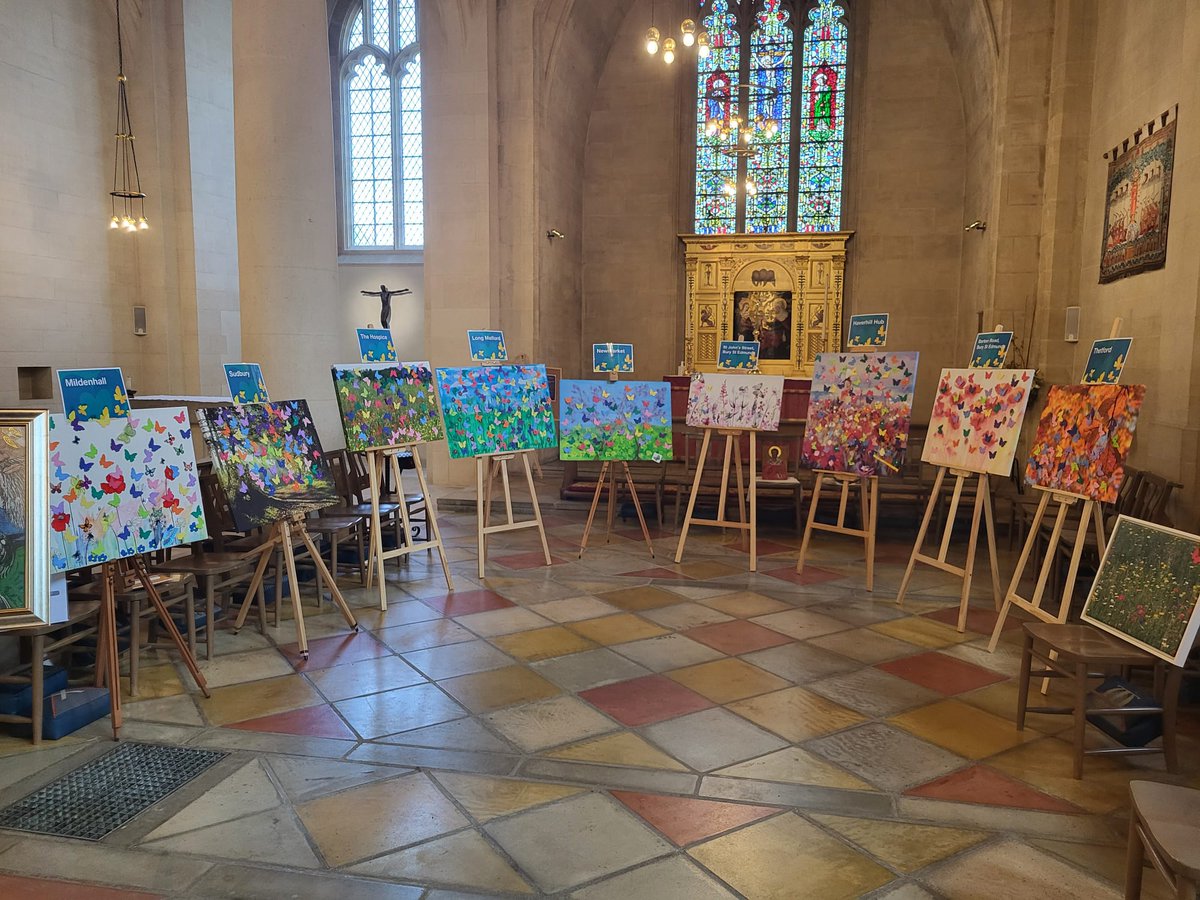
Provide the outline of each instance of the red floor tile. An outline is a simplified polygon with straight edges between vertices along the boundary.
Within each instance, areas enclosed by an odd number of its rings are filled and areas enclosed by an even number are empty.
[[[129,890],[103,887],[96,885],[42,879],[0,874],[0,896],[7,900],[157,900],[161,895]]]
[[[493,591],[483,589],[479,590],[454,592],[435,597],[421,598],[424,603],[448,617],[459,616],[511,607],[515,604]],[[540,559],[544,566],[544,558]]]
[[[907,790],[905,795],[943,800],[1066,813],[1084,813],[1082,809],[1068,802],[1037,790],[1019,781],[986,766],[976,765],[939,778],[926,784]]]
[[[751,622],[740,620],[700,626],[681,632],[690,638],[729,655],[737,655],[780,645],[791,642],[793,638]]]
[[[614,790],[611,795],[643,818],[678,846],[684,846],[777,813],[779,808],[690,798],[666,796]]]
[[[998,615],[994,609],[974,608],[968,608],[967,617],[965,626],[967,630],[981,634],[990,635],[994,630]],[[923,614],[928,618],[957,627],[959,607],[947,607],[947,608]],[[1010,611],[1003,628],[1005,632],[1021,628],[1022,619],[1013,615]]]
[[[534,551],[527,553],[493,558],[489,560],[503,567],[514,570],[521,570],[542,567],[546,566],[544,554],[540,551]],[[567,560],[551,555],[551,565],[561,565],[566,564]]]
[[[579,693],[580,697],[627,726],[638,726],[651,724],[712,707],[713,703],[701,695],[662,675],[653,675],[603,686]]]
[[[248,720],[228,726],[242,730],[277,733],[351,740],[356,740],[356,735],[342,720],[330,706],[323,704]]]
[[[620,573],[619,575],[627,577],[647,578],[667,580],[692,580],[682,573],[662,567],[654,567],[649,569]]]
[[[766,571],[765,574],[777,579],[800,585],[819,584],[844,578],[843,574],[806,565],[803,573],[796,573],[794,565],[787,567]]]
[[[309,660],[304,660],[300,652],[298,642],[280,646],[280,650],[297,671],[310,671],[377,657],[390,654],[390,650],[366,632],[360,632],[309,640]]]
[[[876,668],[948,696],[951,696],[1006,680],[1005,676],[937,652],[928,652],[878,664]]]

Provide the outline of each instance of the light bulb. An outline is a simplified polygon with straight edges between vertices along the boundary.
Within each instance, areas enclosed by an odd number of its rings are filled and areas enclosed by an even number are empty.
[[[716,136],[720,129],[718,120],[714,119],[710,119],[706,124],[705,131],[706,135],[710,137]]]
[[[649,54],[653,55],[657,53],[659,48],[660,33],[657,27],[651,25],[646,34],[646,49]]]
[[[745,186],[746,190],[748,196],[756,196],[757,192],[757,187],[755,183],[751,180],[747,179]]]
[[[684,45],[690,47],[695,43],[695,21],[690,18],[685,18],[681,24],[680,28],[682,35],[682,41]]]
[[[109,229],[115,229],[119,228],[120,224],[119,217],[113,216],[109,223]]]
[[[698,58],[707,58],[711,51],[708,33],[705,31],[700,31],[696,37]]]
[[[673,63],[675,56],[676,41],[672,38],[666,38],[662,45],[664,62],[669,65]]]
[[[774,136],[779,130],[779,123],[773,119],[768,121],[766,126],[769,136]]]
[[[736,185],[731,181],[726,180],[724,184],[723,189],[725,194],[732,197],[736,194]]]
[[[144,216],[143,216],[138,219],[137,226],[138,230],[148,230],[149,228],[148,222]]]

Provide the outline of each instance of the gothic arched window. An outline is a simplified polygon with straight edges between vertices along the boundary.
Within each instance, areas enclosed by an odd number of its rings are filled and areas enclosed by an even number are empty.
[[[695,233],[704,234],[743,232],[820,232],[840,230],[845,126],[848,36],[843,0],[699,0],[701,25],[708,32],[711,53],[697,62]],[[796,34],[797,21],[804,27]]]
[[[416,250],[423,247],[424,235],[420,49],[418,38],[417,0],[354,0],[345,14],[339,48],[341,197],[342,201],[342,246],[346,249]]]

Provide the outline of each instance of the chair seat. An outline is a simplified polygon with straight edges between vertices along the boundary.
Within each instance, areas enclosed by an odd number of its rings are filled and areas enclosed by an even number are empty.
[[[305,525],[306,530],[312,533],[323,534],[332,534],[353,529],[363,523],[365,516],[323,516],[322,517],[306,520]]]
[[[213,553],[196,553],[155,564],[151,568],[151,572],[168,573],[188,573],[200,576],[213,577],[231,573],[248,566],[256,561],[254,554],[226,552],[215,552]]]
[[[1149,654],[1090,625],[1035,622],[1025,622],[1024,629],[1037,640],[1041,641],[1057,652],[1060,659],[1072,662],[1087,661],[1091,663],[1110,665],[1144,665],[1156,663],[1156,659]]]
[[[1193,880],[1200,879],[1200,790],[1147,781],[1130,781],[1131,800],[1136,814],[1146,826],[1145,832],[1162,856],[1168,860],[1172,869],[1183,873]]]

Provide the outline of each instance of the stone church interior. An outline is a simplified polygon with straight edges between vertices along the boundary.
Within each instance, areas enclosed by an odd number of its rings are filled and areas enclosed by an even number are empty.
[[[112,0],[0,0],[0,105],[5,119],[0,261],[0,896],[7,898],[566,898],[621,900],[1196,897],[1200,878],[1200,458],[1200,3],[1195,0]]]

